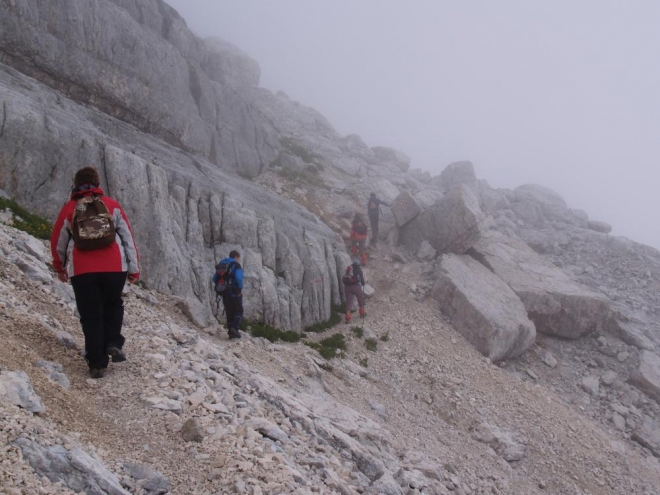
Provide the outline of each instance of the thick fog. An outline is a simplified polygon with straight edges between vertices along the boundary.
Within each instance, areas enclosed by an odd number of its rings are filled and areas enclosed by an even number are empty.
[[[169,0],[199,36],[217,35],[238,46],[258,61],[262,69],[262,87],[285,91],[291,98],[320,110],[342,134],[358,133],[369,146],[384,145],[402,149],[412,158],[413,166],[437,173],[449,162],[466,159],[473,161],[479,176],[494,186],[512,188],[525,183],[540,183],[562,194],[571,207],[585,209],[593,219],[608,221],[616,233],[660,247],[660,2],[645,0],[470,1],[402,0],[277,0]]]

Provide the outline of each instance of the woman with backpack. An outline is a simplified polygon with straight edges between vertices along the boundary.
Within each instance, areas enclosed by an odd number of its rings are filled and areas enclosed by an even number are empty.
[[[126,280],[133,283],[139,279],[138,252],[127,216],[118,202],[104,195],[97,170],[92,167],[86,167],[77,171],[74,178],[74,186],[69,201],[63,206],[55,223],[51,237],[52,264],[62,282],[71,281],[85,339],[85,358],[89,366],[91,378],[102,378],[111,356],[113,363],[127,360],[122,350],[125,340],[121,333],[124,313],[122,293]]]
[[[351,252],[354,257],[360,257],[363,266],[366,266],[367,259],[366,246],[366,242],[368,235],[368,228],[362,217],[359,213],[356,213],[351,224],[350,240],[351,242]]]
[[[365,284],[363,272],[360,267],[360,263],[358,259],[354,259],[351,265],[346,268],[345,275],[341,278],[345,288],[346,304],[346,308],[345,323],[348,324],[351,322],[352,318],[353,299],[357,299],[360,317],[363,318],[366,316],[365,307],[365,296],[363,288]]]

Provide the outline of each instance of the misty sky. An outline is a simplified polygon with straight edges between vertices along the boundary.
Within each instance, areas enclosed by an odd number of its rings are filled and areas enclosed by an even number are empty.
[[[572,207],[586,210],[592,218],[612,223],[616,233],[660,247],[660,0],[497,0],[357,0],[169,0],[199,36],[217,35],[233,43],[257,60],[262,67],[262,87],[285,91],[291,98],[321,111],[342,134],[358,133],[369,146],[383,145],[399,148],[412,157],[412,166],[438,173],[450,162],[467,159],[474,163],[479,177],[496,187],[514,187],[532,181],[560,192]]]

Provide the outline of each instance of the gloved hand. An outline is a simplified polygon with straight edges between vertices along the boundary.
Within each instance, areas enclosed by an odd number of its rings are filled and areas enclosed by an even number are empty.
[[[134,273],[128,274],[128,282],[132,284],[136,283],[139,279],[140,278],[140,274],[141,273],[138,272]]]
[[[69,281],[69,277],[67,272],[66,271],[62,271],[57,273],[58,277],[58,278],[61,282],[66,283]]]

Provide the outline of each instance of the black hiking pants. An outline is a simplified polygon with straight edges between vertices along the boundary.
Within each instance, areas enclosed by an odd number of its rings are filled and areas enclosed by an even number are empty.
[[[71,282],[74,292],[83,332],[85,337],[85,356],[90,369],[105,369],[108,365],[109,359],[107,350],[110,346],[122,349],[125,339],[121,334],[124,312],[122,292],[127,276],[126,272],[101,272],[78,275],[71,278]]]
[[[242,294],[230,294],[223,296],[223,303],[227,319],[227,327],[229,331],[239,331],[243,316],[243,311]]]
[[[373,213],[369,212],[368,214],[371,226],[371,232],[372,236],[371,239],[371,244],[377,244],[378,236],[379,212]]]

